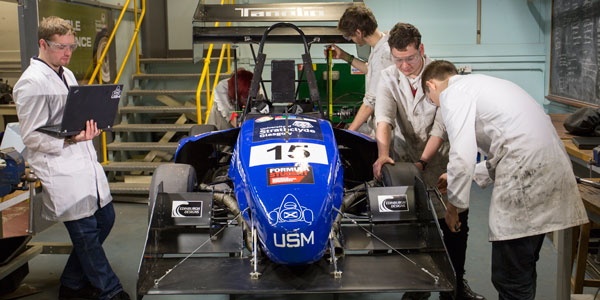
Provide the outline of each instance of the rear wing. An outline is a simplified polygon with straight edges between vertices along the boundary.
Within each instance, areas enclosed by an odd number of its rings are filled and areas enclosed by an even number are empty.
[[[346,9],[354,5],[365,5],[361,2],[335,2],[313,3],[273,3],[251,4],[211,5],[199,3],[196,9],[193,19],[193,44],[220,43],[258,43],[269,26],[279,22],[328,23],[332,24],[299,26],[310,43],[348,43],[336,28],[339,20]],[[269,43],[298,43],[298,38],[297,32],[290,28],[279,28],[270,34]],[[236,26],[227,27],[223,24],[219,27],[214,27],[214,22],[239,22]]]

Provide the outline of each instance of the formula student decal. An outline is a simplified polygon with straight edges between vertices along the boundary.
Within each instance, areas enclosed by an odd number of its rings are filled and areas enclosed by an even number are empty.
[[[267,168],[267,172],[268,184],[270,186],[274,185],[289,184],[314,184],[314,179],[313,170],[310,165],[301,165],[299,166],[279,167],[271,168]]]
[[[255,122],[253,132],[253,142],[258,142],[273,139],[295,138],[299,138],[319,140],[323,140],[322,132],[319,123],[307,118],[277,116],[273,119],[259,122]]]

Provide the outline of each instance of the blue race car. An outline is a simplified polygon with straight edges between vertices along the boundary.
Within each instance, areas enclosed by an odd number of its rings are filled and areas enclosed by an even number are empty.
[[[275,294],[413,291],[452,291],[455,284],[455,276],[444,246],[430,197],[413,164],[386,165],[383,171],[383,184],[373,181],[372,166],[377,156],[377,146],[374,140],[364,135],[333,127],[322,112],[307,44],[305,40],[304,68],[311,92],[311,102],[319,105],[314,109],[289,97],[295,85],[284,72],[294,61],[272,61],[272,100],[260,99],[258,92],[266,56],[261,50],[270,30],[280,27],[293,28],[304,38],[303,32],[292,24],[278,23],[267,30],[261,42],[247,106],[240,119],[241,127],[216,132],[211,125],[198,125],[191,136],[181,140],[174,163],[160,166],[153,175],[150,196],[150,220],[146,244],[139,271],[138,294]]]

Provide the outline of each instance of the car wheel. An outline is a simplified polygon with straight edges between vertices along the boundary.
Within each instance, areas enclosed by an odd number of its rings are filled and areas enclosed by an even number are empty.
[[[192,192],[196,184],[196,173],[193,167],[187,164],[180,164],[168,163],[160,166],[156,168],[152,177],[149,193],[149,208],[148,219],[150,221],[160,187],[159,187],[162,182],[162,192],[173,193]]]
[[[384,186],[411,186],[415,185],[415,177],[418,177],[422,179],[421,173],[417,167],[412,163],[400,162],[396,162],[394,165],[388,164],[383,165],[381,172],[382,180]]]

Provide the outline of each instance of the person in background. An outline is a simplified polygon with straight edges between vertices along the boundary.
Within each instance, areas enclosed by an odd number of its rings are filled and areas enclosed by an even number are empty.
[[[379,30],[375,17],[370,9],[362,5],[356,5],[348,7],[338,22],[338,29],[347,40],[351,40],[359,46],[368,45],[371,47],[371,52],[367,63],[351,55],[334,45],[330,46],[333,50],[332,57],[336,59],[341,59],[345,61],[366,74],[366,91],[363,102],[348,129],[354,131],[358,131],[373,137],[375,134],[375,122],[373,119],[378,84],[380,81],[380,74],[382,70],[393,64],[390,54],[390,49],[387,45],[388,36],[386,33]]]
[[[41,127],[61,123],[69,87],[78,84],[72,72],[67,68],[73,52],[77,47],[72,26],[66,21],[58,17],[53,16],[42,19],[38,27],[38,37],[39,55],[31,59],[30,64],[16,84],[13,92],[23,141],[27,148],[27,161],[41,182],[43,191],[42,217],[51,221],[62,221],[66,227],[72,242],[73,248],[60,279],[59,300],[72,299],[130,299],[128,294],[124,291],[119,279],[113,271],[105,254],[102,244],[110,232],[115,220],[115,214],[107,179],[102,167],[98,162],[92,139],[100,134],[96,124],[93,120],[88,120],[84,130],[77,135],[65,138],[48,135],[35,130]]]
[[[376,137],[378,148],[378,158],[373,167],[374,176],[379,179],[382,166],[387,163],[394,164],[395,161],[413,162],[418,169],[422,171],[425,184],[429,186],[436,186],[439,176],[444,173],[447,165],[449,145],[446,140],[446,135],[440,112],[436,106],[428,99],[420,85],[423,69],[433,61],[424,52],[424,46],[421,42],[421,35],[417,28],[408,23],[397,23],[390,32],[388,42],[395,65],[382,70],[375,110],[375,117],[377,121]],[[451,232],[443,220],[438,220],[444,235],[444,241],[456,273],[457,282],[456,297],[451,293],[441,293],[440,299],[485,299],[484,297],[472,291],[464,277],[465,272],[464,268],[468,235],[468,210],[460,210],[460,219],[464,226],[460,232]],[[431,293],[406,293],[402,299],[427,299]],[[443,217],[445,213],[442,204],[434,201],[438,217]]]
[[[234,73],[230,78],[222,80],[218,83],[214,91],[213,102],[206,124],[212,124],[219,130],[224,130],[237,126],[236,121],[236,117],[232,114],[238,110],[238,103],[242,106],[245,105],[247,100],[251,81],[253,77],[253,73],[241,68],[237,70],[237,89],[238,102],[236,104],[235,81]]]
[[[494,182],[489,211],[489,239],[492,243],[492,282],[499,294],[499,299],[534,300],[536,291],[536,265],[545,234],[551,232],[587,223],[588,219],[581,199],[568,155],[549,118],[541,106],[524,90],[510,81],[480,74],[458,75],[455,65],[446,61],[436,61],[427,66],[422,76],[422,87],[441,110],[450,145],[448,172],[440,177],[440,185],[443,190],[447,184],[448,206],[445,221],[453,232],[463,229],[457,210],[469,208],[471,183],[474,179],[479,184],[484,187]],[[477,149],[488,158],[484,163],[476,164]]]

